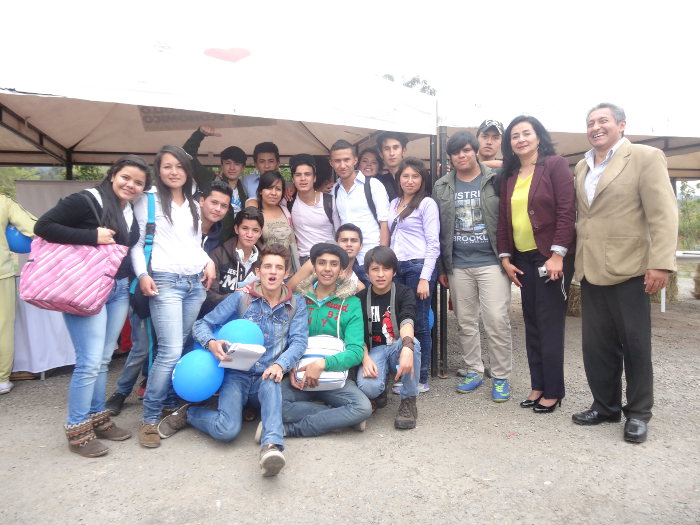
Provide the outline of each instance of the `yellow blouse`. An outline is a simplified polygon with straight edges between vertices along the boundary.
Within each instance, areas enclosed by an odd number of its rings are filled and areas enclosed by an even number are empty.
[[[531,224],[528,212],[528,196],[533,176],[532,174],[526,178],[522,178],[518,177],[515,185],[511,200],[512,223],[513,231],[513,238],[516,249],[520,252],[524,252],[537,249]]]

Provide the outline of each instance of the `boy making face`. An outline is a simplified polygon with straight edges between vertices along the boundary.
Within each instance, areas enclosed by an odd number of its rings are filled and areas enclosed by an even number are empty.
[[[195,339],[219,360],[229,360],[222,346],[226,341],[214,339],[214,329],[236,319],[247,319],[257,323],[264,335],[264,353],[248,371],[226,368],[222,385],[219,391],[219,403],[216,411],[201,407],[184,405],[160,422],[158,429],[162,438],[169,437],[189,424],[219,440],[232,442],[240,432],[244,404],[260,406],[263,426],[261,432],[260,468],[263,476],[274,476],[285,466],[285,460],[282,451],[284,447],[281,408],[282,402],[280,384],[283,374],[289,371],[301,357],[307,347],[308,329],[306,306],[303,301],[297,300],[283,283],[291,256],[287,248],[274,244],[265,247],[260,253],[260,266],[256,271],[259,281],[231,294],[212,311],[196,323],[193,332]]]
[[[365,257],[365,266],[371,283],[370,287],[358,293],[367,327],[366,347],[357,379],[358,386],[371,400],[377,398],[386,388],[385,382],[387,371],[396,368],[395,381],[403,381],[400,392],[401,402],[394,424],[397,429],[415,429],[417,417],[416,397],[418,393],[417,384],[420,367],[420,344],[414,337],[415,307],[415,293],[404,285],[392,282],[398,267],[398,261],[394,253],[390,248],[379,246],[369,251]]]

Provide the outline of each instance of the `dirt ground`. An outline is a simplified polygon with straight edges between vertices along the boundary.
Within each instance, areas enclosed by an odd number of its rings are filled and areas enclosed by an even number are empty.
[[[653,305],[653,332],[656,402],[647,442],[638,446],[622,441],[623,423],[584,427],[571,424],[571,413],[587,408],[591,401],[582,364],[580,318],[567,318],[566,372],[567,392],[562,408],[552,414],[538,415],[517,405],[530,391],[519,300],[514,300],[512,313],[514,347],[513,400],[499,405],[490,401],[490,381],[472,394],[456,394],[457,378],[452,376],[459,364],[453,317],[449,328],[450,378],[431,380],[431,390],[419,398],[419,421],[416,430],[399,432],[392,427],[399,396],[390,396],[389,405],[371,418],[364,433],[350,430],[313,439],[293,438],[286,441],[287,466],[277,478],[262,478],[257,467],[258,449],[253,439],[256,423],[247,424],[236,442],[224,445],[189,427],[153,450],[140,447],[136,439],[111,444],[108,456],[88,460],[69,453],[63,432],[69,371],[51,375],[44,381],[19,381],[11,394],[0,397],[1,523],[347,523],[627,523],[700,523],[700,404],[695,396],[700,386],[700,301],[690,298],[691,279],[681,280],[680,302],[670,305],[664,315]],[[143,410],[133,394],[118,422],[136,433]],[[118,358],[111,367],[109,393],[113,389],[124,360]]]

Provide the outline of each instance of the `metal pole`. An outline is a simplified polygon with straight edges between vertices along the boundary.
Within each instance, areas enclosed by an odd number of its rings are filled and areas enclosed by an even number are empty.
[[[438,375],[438,358],[439,354],[438,339],[438,323],[436,322],[438,317],[438,307],[437,293],[439,285],[436,285],[435,291],[432,295],[431,302],[431,307],[433,314],[434,323],[431,332],[432,343],[431,366],[431,377]],[[429,194],[432,195],[432,189],[438,177],[438,172],[437,143],[437,136],[433,135],[430,138],[430,163],[431,183],[429,186]]]
[[[439,294],[439,339],[440,359],[439,376],[446,379],[447,363],[447,290],[440,285],[438,285],[440,291]],[[447,162],[446,154],[447,132],[447,128],[443,126],[438,127],[439,141],[439,155],[440,159],[439,176],[443,176],[446,172]]]
[[[66,180],[73,180],[73,167],[72,154],[72,150],[68,149],[67,151],[66,149]]]

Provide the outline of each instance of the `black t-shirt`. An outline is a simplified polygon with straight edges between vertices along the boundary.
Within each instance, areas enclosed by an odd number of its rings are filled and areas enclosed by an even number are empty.
[[[391,290],[381,295],[374,294],[371,285],[356,294],[361,301],[365,323],[365,336],[369,347],[394,344],[400,337],[400,325],[409,319],[415,326],[416,304],[415,292],[401,283],[394,283],[396,287],[394,310],[394,316],[397,326],[393,326],[391,315],[392,311],[390,306]],[[369,312],[366,303],[367,293],[371,293]],[[369,329],[367,321],[371,322],[371,333],[366,333]]]
[[[371,305],[369,314],[372,322],[372,331],[371,336],[372,346],[387,345],[393,344],[398,336],[399,331],[398,327],[392,327],[390,300],[390,291],[382,295],[378,295],[372,292],[371,299]]]

